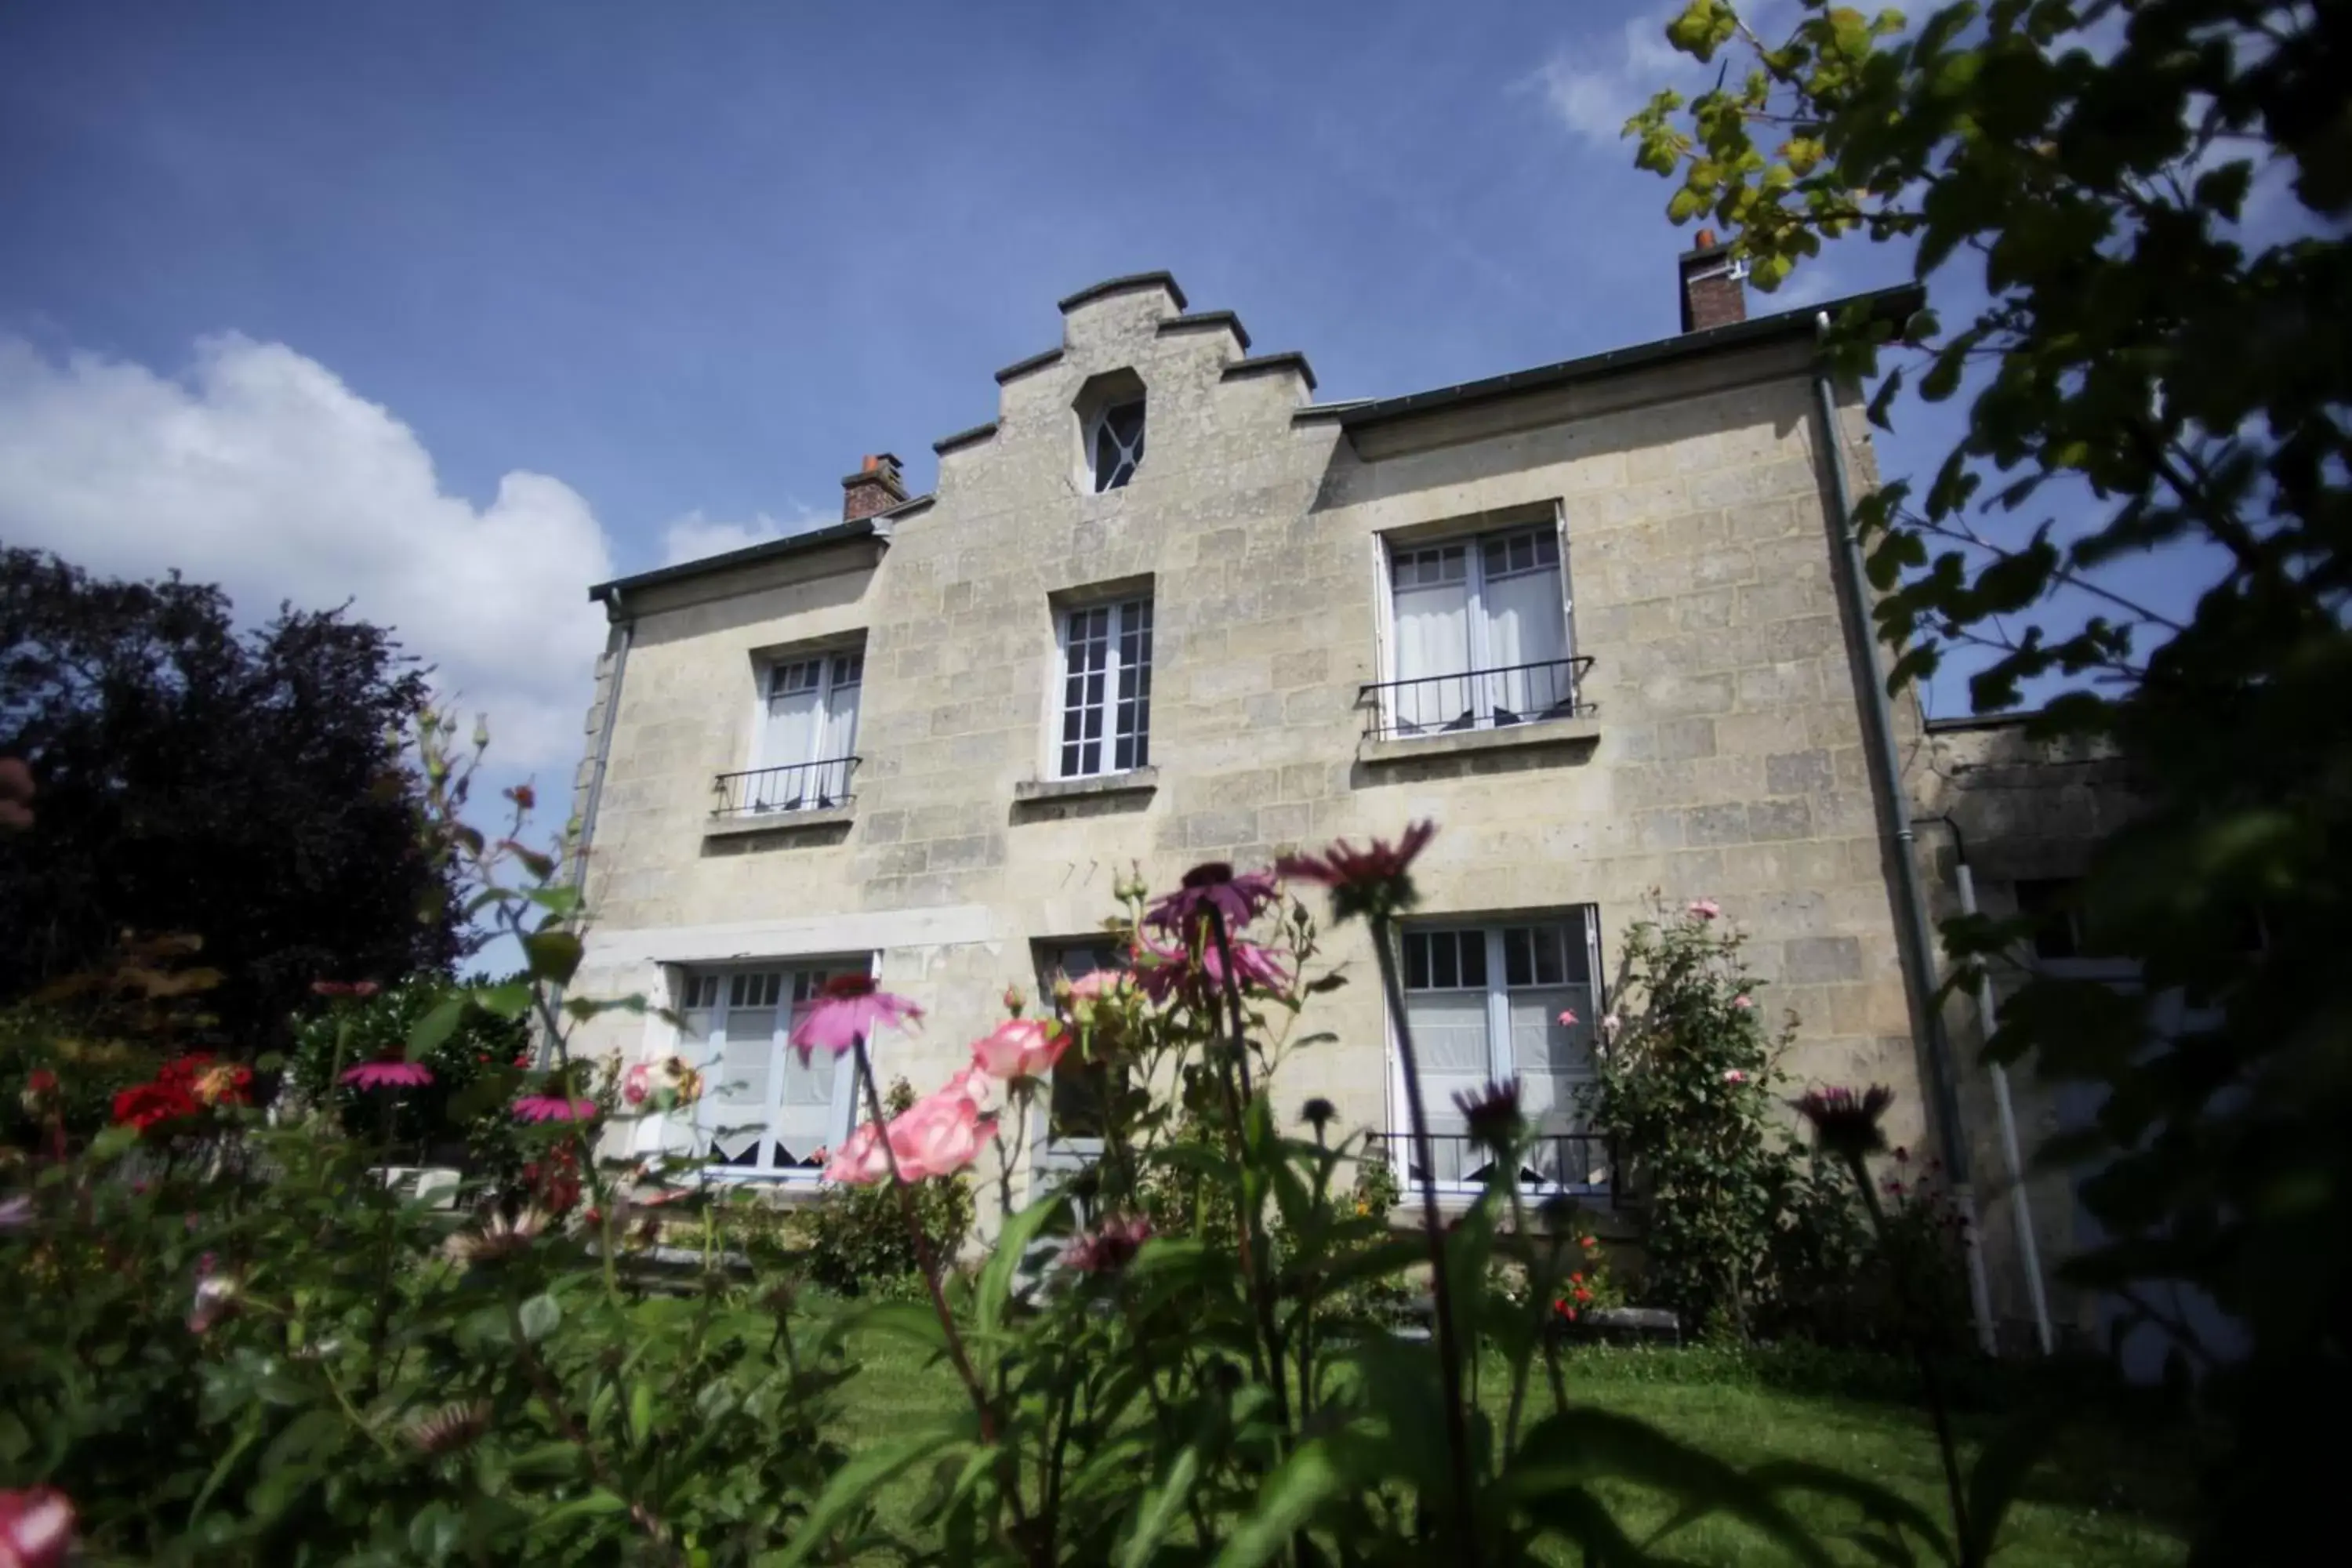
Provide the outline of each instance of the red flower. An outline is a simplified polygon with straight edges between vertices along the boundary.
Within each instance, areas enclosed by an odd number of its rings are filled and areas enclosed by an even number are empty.
[[[157,1128],[196,1117],[201,1109],[192,1092],[184,1085],[164,1081],[159,1077],[158,1081],[129,1088],[113,1096],[112,1119],[115,1124],[131,1126],[143,1135]]]
[[[1553,1310],[1566,1321],[1574,1321],[1578,1315],[1576,1309],[1571,1305],[1567,1298],[1562,1298],[1555,1301]]]
[[[1322,883],[1332,890],[1335,913],[1341,921],[1359,915],[1381,919],[1412,907],[1418,900],[1410,877],[1410,865],[1435,834],[1435,824],[1425,821],[1411,823],[1395,847],[1377,839],[1361,851],[1341,839],[1318,856],[1289,855],[1277,861],[1276,871],[1284,877]]]
[[[1572,1292],[1574,1299],[1580,1303],[1586,1303],[1591,1301],[1593,1294],[1590,1289],[1579,1284]]]

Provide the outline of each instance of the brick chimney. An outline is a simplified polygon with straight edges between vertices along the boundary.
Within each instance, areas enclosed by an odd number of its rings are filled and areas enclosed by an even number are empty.
[[[1712,229],[1701,229],[1696,237],[1694,248],[1680,257],[1678,266],[1680,284],[1682,330],[1686,332],[1736,323],[1745,320],[1744,264],[1736,272],[1727,246],[1719,242]]]
[[[865,520],[888,510],[908,499],[900,476],[900,461],[896,456],[886,453],[863,457],[860,471],[844,478],[843,521]]]

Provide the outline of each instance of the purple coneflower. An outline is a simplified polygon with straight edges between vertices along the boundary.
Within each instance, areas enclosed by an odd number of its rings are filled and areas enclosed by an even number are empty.
[[[1230,863],[1212,862],[1197,866],[1185,874],[1179,889],[1157,900],[1144,917],[1146,925],[1190,939],[1200,918],[1214,910],[1228,933],[1239,932],[1276,896],[1275,878],[1263,872],[1236,874]]]
[[[425,1064],[395,1058],[362,1062],[342,1073],[340,1081],[366,1089],[421,1087],[432,1083],[434,1075]]]
[[[1362,850],[1341,839],[1319,855],[1296,855],[1281,858],[1276,868],[1284,877],[1321,883],[1332,891],[1335,914],[1342,921],[1360,915],[1382,919],[1412,907],[1418,899],[1410,877],[1410,866],[1437,831],[1433,822],[1412,822],[1394,847],[1378,838]]]
[[[1886,1148],[1880,1120],[1894,1100],[1894,1091],[1884,1086],[1874,1086],[1860,1095],[1846,1088],[1814,1089],[1792,1103],[1813,1127],[1817,1146],[1832,1154],[1854,1162]]]
[[[593,1118],[596,1109],[593,1101],[588,1099],[560,1095],[539,1094],[518,1097],[512,1103],[511,1110],[517,1120],[534,1122],[586,1121]]]
[[[819,995],[800,1008],[787,1042],[800,1052],[804,1064],[814,1050],[824,1050],[836,1056],[850,1052],[860,1038],[870,1039],[879,1026],[904,1026],[923,1017],[923,1009],[908,999],[879,991],[871,975],[844,974],[827,981]]]

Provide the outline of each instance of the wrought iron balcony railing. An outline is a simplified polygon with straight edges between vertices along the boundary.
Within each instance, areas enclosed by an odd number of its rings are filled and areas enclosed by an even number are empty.
[[[1363,688],[1359,700],[1369,707],[1366,734],[1370,739],[1393,739],[1497,728],[1589,714],[1593,708],[1580,696],[1583,677],[1593,660],[1588,656],[1377,683]]]
[[[1614,1188],[1616,1162],[1607,1138],[1595,1133],[1562,1133],[1539,1136],[1523,1156],[1518,1176],[1522,1188],[1535,1193],[1605,1195]],[[1495,1161],[1492,1153],[1467,1134],[1433,1132],[1430,1137],[1435,1180],[1441,1186],[1473,1187],[1483,1185]],[[1408,1201],[1422,1173],[1410,1132],[1377,1134],[1374,1141],[1384,1147],[1391,1167],[1404,1181]]]
[[[713,814],[723,818],[846,806],[853,802],[852,781],[860,758],[850,756],[786,766],[719,774],[713,788],[719,798]]]

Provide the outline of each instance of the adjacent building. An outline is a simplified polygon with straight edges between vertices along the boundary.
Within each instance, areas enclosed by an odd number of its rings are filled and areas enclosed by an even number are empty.
[[[1283,850],[1439,822],[1403,957],[1433,1107],[1490,1078],[1517,1073],[1551,1134],[1529,1179],[1599,1196],[1610,1170],[1573,1111],[1627,924],[1706,897],[1744,931],[1769,1006],[1794,1010],[1799,1078],[1896,1087],[1895,1138],[1918,1144],[1937,1100],[1897,803],[1928,737],[1909,700],[1888,701],[1847,554],[1841,497],[1874,481],[1857,392],[1822,377],[1813,310],[1746,320],[1739,276],[1707,239],[1680,261],[1685,331],[1664,341],[1449,387],[1351,402],[1322,402],[1304,353],[1260,351],[1233,311],[1195,309],[1165,272],[1113,279],[1061,300],[1059,342],[996,373],[994,417],[936,442],[936,486],[909,496],[896,457],[869,457],[845,480],[842,521],[808,533],[595,586],[611,620],[577,802],[588,826],[586,990],[657,997],[682,1024],[599,1019],[584,1048],[714,1057],[729,1090],[704,1109],[727,1174],[794,1186],[853,1123],[847,1073],[783,1050],[792,1007],[833,972],[867,970],[929,1009],[925,1029],[877,1044],[879,1071],[931,1087],[999,1017],[1003,987],[1117,961],[1101,933],[1123,873],[1164,889],[1201,860],[1264,863]],[[1283,1098],[1328,1097],[1350,1123],[1402,1133],[1402,1098],[1362,931],[1328,933],[1363,982],[1314,999],[1309,1025],[1337,1034],[1285,1067]],[[1089,1086],[1073,1076],[1037,1130],[1041,1169],[1087,1155]],[[1475,1161],[1444,1136],[1438,1174],[1460,1180]],[[1897,319],[1917,302],[1900,289],[1862,302]]]

